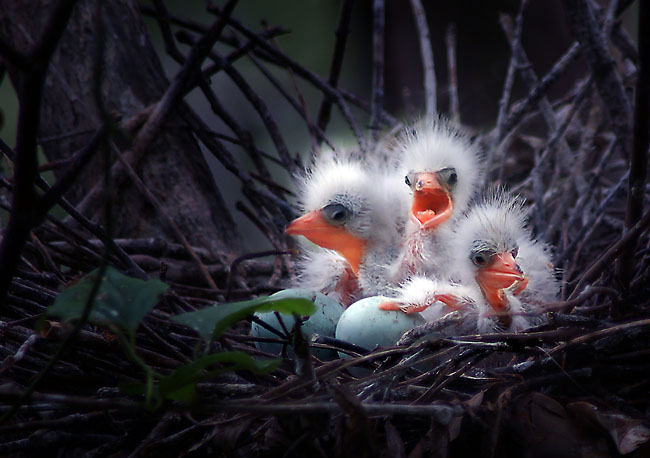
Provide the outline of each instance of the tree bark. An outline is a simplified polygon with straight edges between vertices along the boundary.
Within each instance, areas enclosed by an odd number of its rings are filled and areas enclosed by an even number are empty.
[[[51,161],[66,159],[86,144],[102,123],[101,111],[96,102],[93,82],[98,39],[103,41],[104,50],[101,63],[101,94],[106,110],[126,120],[136,115],[159,100],[169,84],[135,3],[131,0],[101,1],[99,9],[96,0],[84,0],[78,2],[49,68],[41,106],[39,137],[44,154]],[[179,115],[181,106],[169,119],[144,157],[134,169],[192,245],[204,247],[216,254],[236,255],[240,247],[240,239],[233,220],[215,183],[198,143]],[[147,199],[128,179],[115,193],[113,214],[116,222],[115,237],[157,237],[177,242],[172,232]],[[51,0],[36,0],[28,2],[0,0],[0,39],[19,49],[25,49],[37,40],[55,2]],[[103,175],[101,155],[96,156],[66,196],[73,203],[78,203]],[[14,84],[19,83],[20,73],[8,66],[8,72]],[[106,32],[100,37],[96,26],[99,12]]]

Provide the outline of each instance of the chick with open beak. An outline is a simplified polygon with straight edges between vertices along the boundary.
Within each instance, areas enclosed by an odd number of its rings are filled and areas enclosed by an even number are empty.
[[[352,299],[377,294],[384,294],[394,286],[385,270],[396,260],[400,237],[400,228],[405,224],[394,214],[395,200],[385,189],[386,174],[371,164],[348,158],[332,157],[319,160],[304,180],[300,194],[305,214],[290,223],[284,232],[291,235],[301,235],[318,246],[336,253],[337,257],[321,254],[308,256],[302,266],[302,279],[309,278],[319,285],[322,292],[335,291],[342,297],[341,301],[347,305]],[[311,287],[303,281],[300,287]],[[329,285],[323,287],[323,281]]]
[[[427,118],[408,129],[398,151],[401,157],[399,168],[405,176],[404,180],[412,195],[408,216],[405,239],[398,261],[393,269],[394,278],[400,282],[414,275],[425,275],[435,278],[444,278],[449,261],[449,247],[454,223],[458,216],[465,208],[479,186],[482,174],[481,156],[477,148],[469,138],[443,119]]]
[[[416,277],[407,282],[399,289],[395,299],[379,306],[384,309],[393,310],[398,308],[408,313],[421,312],[428,320],[433,320],[453,310],[459,310],[467,315],[462,331],[484,333],[502,330],[519,331],[544,322],[544,304],[554,301],[559,291],[547,248],[535,241],[525,227],[526,220],[521,200],[501,190],[494,190],[482,201],[471,208],[458,223],[453,244],[452,276],[455,282],[442,281],[421,277]]]

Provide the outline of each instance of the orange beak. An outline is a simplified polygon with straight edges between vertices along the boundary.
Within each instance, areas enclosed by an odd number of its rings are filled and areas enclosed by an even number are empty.
[[[503,253],[496,256],[490,265],[481,269],[477,275],[476,279],[486,299],[495,311],[502,311],[507,305],[507,301],[504,290],[516,284],[520,285],[524,285],[523,288],[517,288],[516,295],[524,289],[527,284],[527,280],[511,253]]]
[[[450,218],[453,211],[453,202],[449,192],[441,186],[435,173],[427,172],[422,172],[415,175],[415,181],[413,199],[410,214],[411,219],[418,223],[422,228],[433,229]]]
[[[355,275],[357,276],[362,256],[365,252],[367,241],[356,236],[350,233],[342,226],[335,226],[329,223],[323,216],[321,210],[314,210],[296,219],[289,224],[285,230],[285,233],[291,235],[302,235],[312,242],[324,248],[335,250],[347,260]]]

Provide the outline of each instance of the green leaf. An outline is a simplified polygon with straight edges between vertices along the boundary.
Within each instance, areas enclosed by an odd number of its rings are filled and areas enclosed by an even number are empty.
[[[234,324],[257,311],[262,312],[275,311],[286,314],[296,313],[300,316],[310,316],[316,311],[316,307],[312,301],[290,290],[286,290],[267,297],[262,297],[247,301],[223,304],[174,316],[172,319],[195,330],[207,341],[212,337],[218,337]]]
[[[241,351],[232,351],[213,354],[205,356],[193,362],[179,367],[171,374],[160,379],[158,383],[154,384],[151,395],[153,408],[157,408],[164,399],[190,403],[196,399],[196,383],[206,380],[226,371],[247,370],[255,374],[263,374],[271,372],[279,366],[281,359],[257,360],[246,353]],[[146,383],[137,382],[120,384],[120,389],[124,394],[133,395],[140,395],[145,394],[147,387]],[[209,371],[204,370],[216,363],[229,364],[227,367]]]
[[[168,285],[155,279],[145,281],[127,276],[108,266],[92,305],[88,321],[96,324],[107,325],[118,331],[125,331],[132,335],[142,319],[157,303],[159,295],[168,289]],[[85,276],[73,285],[66,288],[57,296],[53,305],[48,308],[47,315],[59,317],[63,320],[77,319],[81,317],[93,285],[97,278],[98,270],[96,269]]]

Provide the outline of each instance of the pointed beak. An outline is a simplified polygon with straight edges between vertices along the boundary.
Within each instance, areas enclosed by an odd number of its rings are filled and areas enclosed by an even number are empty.
[[[347,260],[355,274],[357,274],[363,254],[365,253],[366,241],[350,233],[342,226],[335,226],[331,224],[324,218],[321,210],[314,210],[292,221],[285,229],[285,233],[289,235],[301,235],[317,245],[324,248],[334,250],[338,252]]]
[[[495,256],[494,261],[488,266],[480,270],[476,277],[477,281],[487,300],[496,312],[506,307],[507,303],[503,290],[517,284],[525,285],[516,291],[517,295],[527,284],[527,280],[511,253],[502,253]]]
[[[511,253],[503,253],[496,256],[493,262],[487,267],[481,271],[478,275],[480,283],[487,286],[500,289],[510,287],[515,281],[523,281],[525,277],[522,271],[516,262]]]
[[[433,229],[450,218],[453,211],[453,202],[450,194],[439,182],[436,174],[429,172],[420,172],[415,175],[415,180],[413,198],[410,214],[411,219],[418,223],[422,227],[428,229]]]

